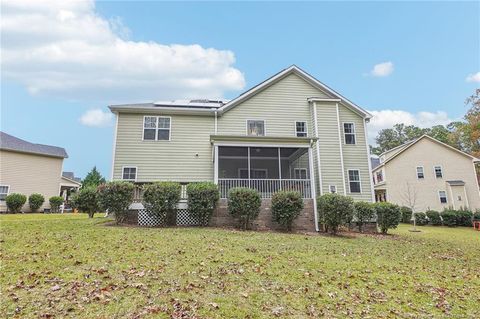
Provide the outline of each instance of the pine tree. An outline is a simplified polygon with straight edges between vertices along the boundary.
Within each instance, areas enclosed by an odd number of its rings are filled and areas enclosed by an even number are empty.
[[[97,186],[106,182],[105,178],[103,177],[97,169],[95,165],[91,171],[90,171],[82,182],[82,188],[89,187],[87,186],[92,186],[97,187]]]

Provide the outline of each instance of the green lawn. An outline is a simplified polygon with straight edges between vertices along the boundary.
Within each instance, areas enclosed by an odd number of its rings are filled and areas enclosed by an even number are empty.
[[[403,225],[389,237],[361,235],[354,238],[274,233],[243,232],[217,229],[187,228],[153,229],[105,226],[105,218],[88,219],[85,215],[50,215],[0,215],[1,229],[0,241],[1,249],[1,317],[142,318],[146,317],[185,318],[201,318],[322,317],[401,317],[405,318],[432,317],[478,318],[480,309],[480,233],[468,228],[419,227],[420,233],[408,233],[409,226]]]

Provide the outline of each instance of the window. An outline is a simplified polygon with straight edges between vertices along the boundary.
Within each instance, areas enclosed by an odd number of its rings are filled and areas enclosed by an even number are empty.
[[[440,166],[435,166],[434,169],[435,174],[436,178],[443,178],[443,176],[442,167]]]
[[[446,191],[439,191],[439,196],[441,204],[442,203],[447,203],[447,200]]]
[[[307,179],[307,169],[305,168],[294,168],[294,178],[297,179]]]
[[[329,192],[332,193],[337,193],[337,190],[335,185],[329,185]]]
[[[171,117],[166,117],[158,116],[160,117],[150,116],[144,116],[144,123],[143,130],[144,128],[143,139],[146,140],[170,140],[171,122]]]
[[[0,185],[0,200],[4,201],[7,196],[9,192],[9,186],[5,185]]]
[[[296,136],[299,137],[306,137],[307,135],[307,125],[305,121],[296,121],[295,124],[296,132]]]
[[[376,171],[376,177],[377,183],[383,182],[383,173],[382,171],[378,171],[377,173]]]
[[[247,135],[252,136],[265,136],[265,121],[263,120],[247,120]]]
[[[425,178],[424,174],[424,170],[423,167],[420,166],[416,168],[417,178],[419,179],[423,179]]]
[[[356,140],[355,129],[354,123],[343,123],[344,131],[345,144],[356,144]]]
[[[458,195],[457,199],[459,200],[457,201],[462,201],[462,199],[461,195]]]
[[[350,193],[360,193],[361,191],[360,178],[359,174],[359,170],[348,170],[348,177],[350,189]]]
[[[125,180],[136,181],[137,168],[135,167],[123,167],[122,179]]]

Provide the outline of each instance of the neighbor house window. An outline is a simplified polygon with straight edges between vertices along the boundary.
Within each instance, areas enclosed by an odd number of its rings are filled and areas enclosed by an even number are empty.
[[[434,169],[436,178],[443,178],[443,176],[442,167],[440,166],[435,166]]]
[[[296,136],[299,137],[306,137],[307,135],[307,123],[304,121],[297,121],[295,122],[296,132]]]
[[[383,175],[382,171],[378,171],[377,173],[376,171],[376,175],[377,183],[383,182]]]
[[[305,168],[294,168],[294,178],[297,179],[307,179],[307,169]]]
[[[329,192],[334,194],[337,193],[337,190],[335,185],[329,185]]]
[[[254,136],[265,136],[265,121],[263,120],[247,120],[247,135]]]
[[[424,168],[420,166],[416,168],[417,178],[420,179],[424,179],[425,177],[424,172]]]
[[[5,185],[0,185],[0,200],[4,201],[6,198],[9,192],[9,186]]]
[[[356,140],[355,129],[354,123],[345,123],[343,124],[344,132],[345,144],[356,144]]]
[[[441,203],[447,203],[447,200],[446,191],[439,191],[439,198]]]
[[[170,140],[171,122],[171,118],[167,117],[159,116],[160,117],[152,116],[145,116],[144,121],[143,130],[144,128],[143,137],[144,140]]]
[[[122,178],[124,180],[136,181],[137,172],[137,168],[135,167],[123,167]]]
[[[348,178],[350,190],[350,193],[360,193],[361,191],[360,179],[359,170],[348,170]]]

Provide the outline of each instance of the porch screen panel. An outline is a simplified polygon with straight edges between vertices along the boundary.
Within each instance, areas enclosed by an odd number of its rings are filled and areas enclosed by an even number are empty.
[[[250,179],[279,179],[279,161],[278,148],[258,147],[250,147]]]
[[[280,151],[281,157],[282,179],[310,179],[309,157],[307,148],[281,148]]]
[[[218,164],[218,174],[219,178],[230,179],[248,179],[248,147],[223,147],[219,147]]]

